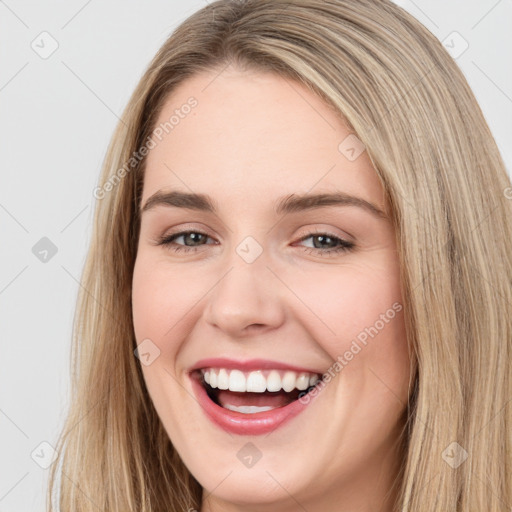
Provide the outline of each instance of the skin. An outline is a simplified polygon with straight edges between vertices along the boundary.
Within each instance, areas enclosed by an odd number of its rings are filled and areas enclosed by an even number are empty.
[[[141,206],[159,189],[209,194],[219,206],[217,214],[161,205],[143,212],[133,280],[133,318],[137,344],[148,338],[161,352],[151,364],[142,366],[145,382],[160,419],[182,459],[204,490],[201,512],[331,511],[390,512],[395,494],[390,491],[400,460],[396,444],[409,391],[410,366],[402,310],[389,320],[335,376],[301,414],[267,435],[245,436],[227,433],[209,421],[193,394],[187,369],[205,357],[265,358],[324,372],[349,350],[352,342],[396,303],[402,304],[395,236],[390,218],[380,218],[357,206],[333,206],[277,216],[274,211],[276,201],[285,195],[340,191],[360,197],[389,213],[382,187],[365,151],[352,162],[337,147],[351,133],[338,115],[325,103],[302,85],[271,73],[230,68],[197,74],[185,81],[169,96],[157,123],[164,122],[193,95],[199,103],[148,154]],[[182,235],[173,244],[197,248],[197,252],[175,253],[169,246],[157,245],[157,238],[189,229],[207,233],[200,242]],[[260,257],[248,264],[235,250],[248,235],[256,239],[262,250]],[[336,242],[319,243],[314,231],[333,235],[356,244],[351,251],[325,254]],[[255,465],[247,469],[237,457],[238,450],[251,441],[263,455]]]

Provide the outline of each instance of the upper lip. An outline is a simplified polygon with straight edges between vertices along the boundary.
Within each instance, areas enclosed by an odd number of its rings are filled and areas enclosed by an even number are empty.
[[[290,364],[282,362],[265,359],[235,360],[235,359],[216,357],[218,358],[206,358],[198,361],[188,370],[191,372],[201,369],[208,368],[238,369],[242,371],[247,371],[267,369],[288,370],[298,372],[306,372],[314,374],[322,374],[322,372],[315,369]]]

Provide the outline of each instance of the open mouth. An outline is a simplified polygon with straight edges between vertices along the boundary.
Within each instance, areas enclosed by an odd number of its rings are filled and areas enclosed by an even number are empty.
[[[260,370],[247,374],[237,370],[230,370],[209,368],[194,371],[194,376],[201,383],[209,399],[219,407],[244,414],[254,414],[284,407],[300,399],[312,391],[321,377],[317,374],[286,372],[275,370]]]

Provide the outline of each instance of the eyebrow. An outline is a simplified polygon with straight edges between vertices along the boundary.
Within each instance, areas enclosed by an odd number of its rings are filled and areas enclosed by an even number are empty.
[[[276,202],[275,211],[277,215],[291,213],[325,207],[334,206],[353,206],[361,208],[379,218],[387,219],[388,217],[383,211],[373,204],[361,198],[341,192],[335,192],[333,193],[311,194],[293,194],[282,197]],[[176,191],[166,191],[160,190],[148,198],[141,210],[141,214],[158,206],[164,206],[188,209],[213,213],[217,215],[217,209],[216,204],[208,195]]]

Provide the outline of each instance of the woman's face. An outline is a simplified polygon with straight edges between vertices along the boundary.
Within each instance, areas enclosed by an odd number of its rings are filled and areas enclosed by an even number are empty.
[[[172,93],[161,112],[148,154],[141,205],[141,228],[133,279],[133,322],[145,381],[157,413],[183,461],[209,496],[203,510],[242,510],[252,505],[268,505],[270,510],[346,510],[379,510],[397,470],[397,438],[408,396],[409,368],[395,237],[382,187],[361,143],[323,101],[301,84],[267,73],[231,68],[193,75]]]

